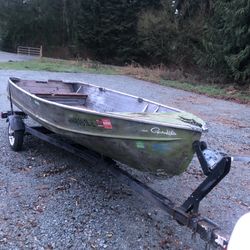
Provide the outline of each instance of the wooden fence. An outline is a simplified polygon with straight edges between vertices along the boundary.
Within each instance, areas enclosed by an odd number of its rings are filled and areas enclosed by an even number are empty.
[[[38,47],[40,48],[30,47],[18,46],[17,49],[17,54],[28,55],[33,56],[37,56],[42,57],[42,46]]]

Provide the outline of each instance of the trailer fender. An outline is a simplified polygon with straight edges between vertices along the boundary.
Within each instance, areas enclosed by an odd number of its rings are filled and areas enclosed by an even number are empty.
[[[7,121],[8,121],[12,130],[17,131],[23,130],[24,132],[25,128],[25,127],[22,117],[18,115],[13,115],[9,116]]]

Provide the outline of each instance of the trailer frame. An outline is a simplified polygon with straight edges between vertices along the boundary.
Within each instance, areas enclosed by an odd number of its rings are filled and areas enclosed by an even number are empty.
[[[154,190],[137,179],[129,173],[118,166],[116,162],[112,159],[80,145],[69,142],[66,142],[57,137],[55,137],[53,132],[41,126],[30,126],[26,124],[24,120],[28,117],[23,111],[13,111],[11,104],[11,111],[1,112],[1,118],[6,120],[9,124],[8,128],[9,138],[20,139],[20,136],[32,135],[55,146],[71,153],[94,165],[101,161],[105,162],[105,167],[109,170],[111,174],[120,180],[124,184],[128,186],[137,193],[143,196],[148,200],[152,202],[158,207],[169,214],[173,220],[177,221],[181,226],[185,226],[192,230],[193,234],[199,234],[201,238],[206,242],[208,246],[212,245],[222,249],[226,249],[229,237],[223,233],[218,225],[209,219],[199,214],[199,205],[202,199],[229,173],[231,166],[231,157],[225,155],[221,155],[216,163],[213,167],[209,166],[208,161],[203,152],[207,149],[206,143],[197,141],[193,144],[193,146],[199,161],[203,172],[207,177],[183,203],[181,206],[176,206],[176,204],[167,197]],[[16,151],[20,151],[22,147],[20,144],[18,148],[13,147],[13,143],[10,142],[11,148]],[[19,137],[15,138],[17,133]],[[21,145],[23,141],[21,137]]]

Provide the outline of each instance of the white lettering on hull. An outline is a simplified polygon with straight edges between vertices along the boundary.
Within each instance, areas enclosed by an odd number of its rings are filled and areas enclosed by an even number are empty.
[[[171,130],[166,130],[164,131],[157,127],[153,127],[152,129],[151,127],[151,133],[159,135],[175,136],[177,135],[175,131]]]

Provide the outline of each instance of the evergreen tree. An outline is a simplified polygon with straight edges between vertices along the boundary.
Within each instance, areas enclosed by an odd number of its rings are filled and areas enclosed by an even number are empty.
[[[135,59],[137,56],[138,47],[137,38],[137,17],[139,12],[144,8],[153,7],[157,6],[158,0],[150,1],[135,0],[131,1],[125,0],[111,0],[107,1],[101,0],[85,0],[81,2],[81,12],[78,19],[78,35],[79,43],[83,46],[91,49],[97,57],[109,63],[110,59],[119,63]]]
[[[54,46],[69,47],[74,47],[75,51],[91,58],[110,63],[120,63],[129,62],[133,60],[149,64],[169,63],[184,66],[196,63],[204,68],[209,68],[223,76],[230,77],[242,83],[250,81],[250,0],[178,0],[174,1],[166,0],[46,0],[0,0],[0,45],[8,50],[15,50],[17,45],[38,46],[42,44],[46,47]]]
[[[229,1],[223,0],[216,0],[214,7],[214,12],[209,19],[205,33],[203,45],[203,50],[198,60],[204,65],[208,65],[220,73],[234,78],[235,80],[250,83],[250,0],[233,0]]]

